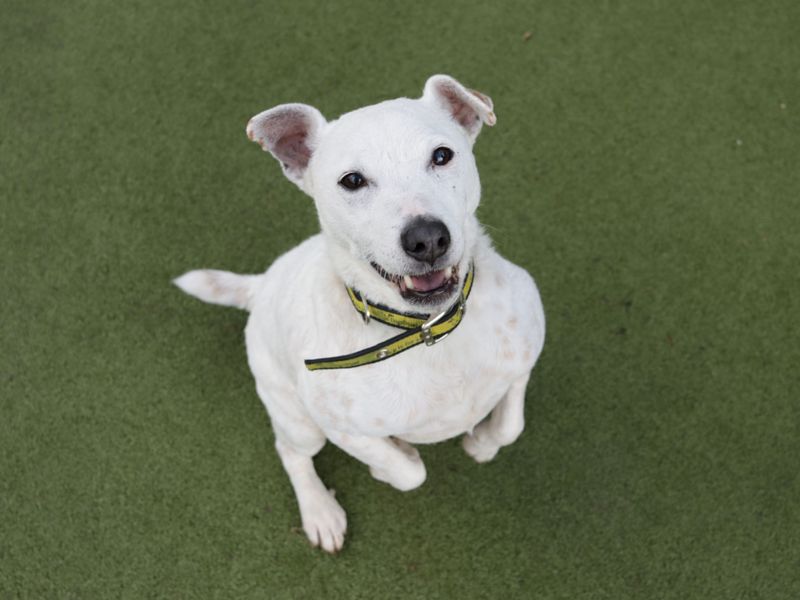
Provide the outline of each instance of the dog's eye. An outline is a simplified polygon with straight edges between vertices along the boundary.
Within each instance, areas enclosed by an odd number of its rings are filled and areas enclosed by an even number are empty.
[[[454,154],[452,150],[449,148],[443,146],[435,149],[432,155],[432,164],[436,166],[442,166],[448,163],[452,158]]]
[[[349,190],[354,191],[366,185],[366,179],[360,172],[351,172],[346,174],[339,180],[338,184]]]

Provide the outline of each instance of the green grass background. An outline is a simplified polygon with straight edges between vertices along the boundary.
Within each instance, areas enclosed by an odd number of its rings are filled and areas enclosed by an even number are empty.
[[[800,233],[800,4],[793,0],[450,2],[126,2],[7,0],[0,10],[0,598],[764,598],[800,598]],[[364,466],[329,446],[317,458],[318,469],[348,511],[350,528],[345,551],[333,558],[307,546],[293,495],[274,450],[271,430],[247,369],[242,337],[246,314],[198,303],[169,285],[172,277],[197,266],[256,272],[317,229],[313,206],[243,134],[248,117],[279,102],[306,101],[330,117],[389,97],[419,95],[426,77],[446,72],[494,97],[499,125],[483,132],[475,149],[485,189],[480,214],[501,252],[536,276],[548,315],[548,338],[529,390],[526,433],[489,465],[473,464],[454,441],[420,448],[430,476],[423,488],[404,495],[372,480]]]

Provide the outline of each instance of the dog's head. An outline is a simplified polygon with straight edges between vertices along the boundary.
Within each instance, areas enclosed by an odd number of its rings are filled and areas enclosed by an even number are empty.
[[[331,258],[345,282],[363,292],[369,300],[420,312],[436,312],[455,300],[472,258],[479,231],[475,213],[480,197],[480,181],[471,148],[484,123],[491,126],[496,122],[491,98],[466,88],[449,76],[437,75],[428,79],[421,99],[399,98],[356,110],[328,123],[314,107],[302,104],[283,104],[254,116],[247,125],[247,135],[280,162],[286,176],[315,200],[321,226],[330,243]]]

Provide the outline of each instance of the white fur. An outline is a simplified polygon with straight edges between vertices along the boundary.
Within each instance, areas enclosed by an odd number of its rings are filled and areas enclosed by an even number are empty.
[[[312,458],[328,440],[369,466],[374,477],[404,491],[415,488],[425,481],[425,467],[411,443],[434,443],[464,433],[464,450],[480,463],[492,459],[500,448],[511,443],[523,432],[525,387],[543,345],[545,321],[538,290],[528,273],[496,254],[474,215],[480,199],[480,182],[471,149],[482,124],[494,125],[491,100],[442,74],[428,79],[422,99],[396,99],[354,111],[328,123],[317,110],[301,104],[283,105],[255,116],[248,126],[248,135],[277,158],[289,178],[315,199],[322,231],[277,259],[265,274],[244,276],[218,271],[192,271],[174,281],[181,289],[206,301],[246,308],[252,311],[246,329],[248,360],[260,396],[271,417],[278,452],[296,493],[305,531],[312,543],[332,553],[342,547],[346,525],[345,513],[315,473]],[[403,299],[394,284],[382,279],[369,263],[375,261],[391,273],[414,273],[419,267],[403,251],[398,238],[405,223],[417,215],[439,218],[450,229],[451,245],[442,262],[458,266],[462,277],[473,262],[476,277],[463,322],[447,339],[431,347],[418,346],[385,361],[352,369],[307,371],[302,360],[351,353],[396,335],[399,331],[375,321],[366,326],[346,296],[345,283],[361,291],[372,304],[378,302],[403,311],[438,313],[456,300],[455,295],[424,309]],[[352,192],[337,184],[343,174],[359,170],[370,184]],[[451,163],[434,169],[429,162],[432,150],[444,144],[456,152]]]

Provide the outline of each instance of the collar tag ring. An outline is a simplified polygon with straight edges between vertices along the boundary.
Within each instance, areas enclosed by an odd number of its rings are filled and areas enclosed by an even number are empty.
[[[445,310],[434,317],[430,319],[421,326],[421,329],[423,340],[427,346],[431,346],[446,337],[446,334],[437,339],[433,335],[431,328],[447,314],[448,310]]]
[[[371,314],[369,305],[365,297],[362,297],[362,301],[364,306],[364,312],[362,316],[365,325],[369,325],[371,318]]]

